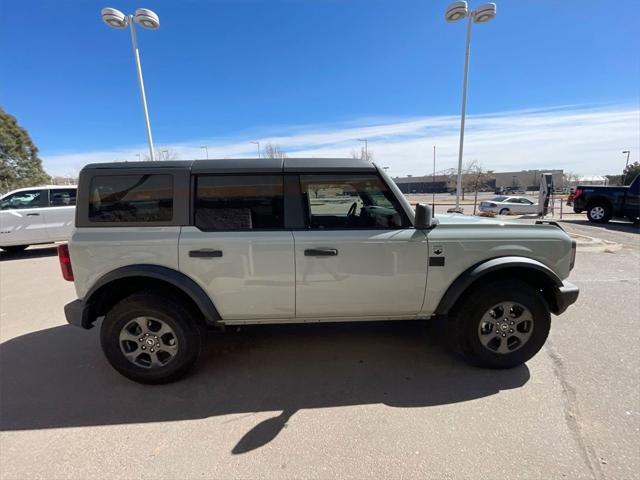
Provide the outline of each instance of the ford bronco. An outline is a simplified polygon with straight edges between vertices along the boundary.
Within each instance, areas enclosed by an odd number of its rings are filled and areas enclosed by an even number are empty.
[[[88,330],[99,321],[101,347],[112,366],[126,377],[142,383],[163,383],[178,379],[188,371],[200,354],[206,329],[234,325],[374,320],[443,319],[453,346],[469,363],[488,368],[512,368],[528,360],[542,348],[550,328],[550,313],[560,314],[578,298],[578,288],[565,281],[574,265],[576,245],[560,227],[552,222],[529,224],[482,219],[455,214],[434,217],[430,206],[418,204],[414,210],[385,171],[368,162],[351,159],[283,159],[211,160],[89,164],[80,173],[74,233],[68,245],[58,246],[63,278],[74,281],[78,299],[64,307],[68,322]]]

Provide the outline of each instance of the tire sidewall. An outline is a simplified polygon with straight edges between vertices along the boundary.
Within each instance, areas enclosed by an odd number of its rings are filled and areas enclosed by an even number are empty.
[[[108,312],[101,326],[100,338],[102,349],[110,364],[119,372],[128,378],[138,382],[154,384],[171,382],[184,375],[197,359],[200,353],[202,341],[199,330],[189,312],[179,304],[158,296],[147,295],[143,296],[134,295],[120,302]],[[142,316],[152,317],[163,321],[174,331],[178,345],[178,351],[174,358],[166,365],[158,368],[149,369],[135,365],[126,358],[120,349],[119,336],[122,329],[132,320]]]
[[[509,215],[510,211],[508,208],[502,208],[499,212],[500,215]]]
[[[496,282],[475,291],[471,297],[458,312],[457,327],[459,338],[459,345],[463,354],[468,361],[474,365],[491,368],[511,368],[524,363],[534,356],[542,347],[547,339],[550,328],[550,313],[548,307],[541,294],[526,283],[514,281],[515,282]],[[486,312],[495,305],[504,301],[511,301],[521,304],[529,310],[533,317],[533,331],[531,337],[523,346],[511,353],[505,354],[499,354],[491,351],[484,347],[480,341],[478,334],[479,323]]]

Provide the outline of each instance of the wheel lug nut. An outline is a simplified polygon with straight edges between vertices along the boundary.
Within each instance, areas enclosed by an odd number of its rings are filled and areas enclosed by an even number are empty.
[[[147,348],[144,346],[140,347],[144,350]]]
[[[515,330],[511,329],[510,328],[509,333],[513,333],[514,331]]]
[[[502,337],[506,337],[506,334],[504,333],[503,332]]]

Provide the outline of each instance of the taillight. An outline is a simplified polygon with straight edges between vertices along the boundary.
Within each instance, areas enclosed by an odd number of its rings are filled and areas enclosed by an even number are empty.
[[[68,281],[74,281],[74,277],[71,262],[68,245],[64,244],[62,245],[58,245],[57,249],[59,261],[63,278]]]
[[[574,193],[573,200],[575,200],[582,195],[583,192],[582,189],[577,188]]]

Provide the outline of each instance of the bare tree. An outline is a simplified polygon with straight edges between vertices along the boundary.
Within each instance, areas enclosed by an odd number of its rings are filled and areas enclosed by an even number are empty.
[[[564,181],[565,185],[575,186],[579,181],[580,176],[578,173],[569,171],[564,174]]]
[[[483,169],[482,165],[477,160],[473,160],[468,162],[463,172],[462,181],[462,187],[463,201],[465,191],[474,192],[474,216],[476,212],[478,190],[486,188],[491,177],[489,172]]]
[[[156,156],[157,160],[164,161],[171,160],[175,160],[179,159],[179,154],[173,149],[170,148],[156,151]],[[144,154],[143,159],[145,161],[150,161],[151,159],[148,154]]]
[[[275,144],[268,143],[263,147],[262,157],[272,159],[283,159],[288,157],[281,149],[279,145]]]
[[[362,147],[359,151],[355,149],[351,149],[351,158],[356,159],[366,160],[370,162],[373,162],[374,156],[373,151]]]

